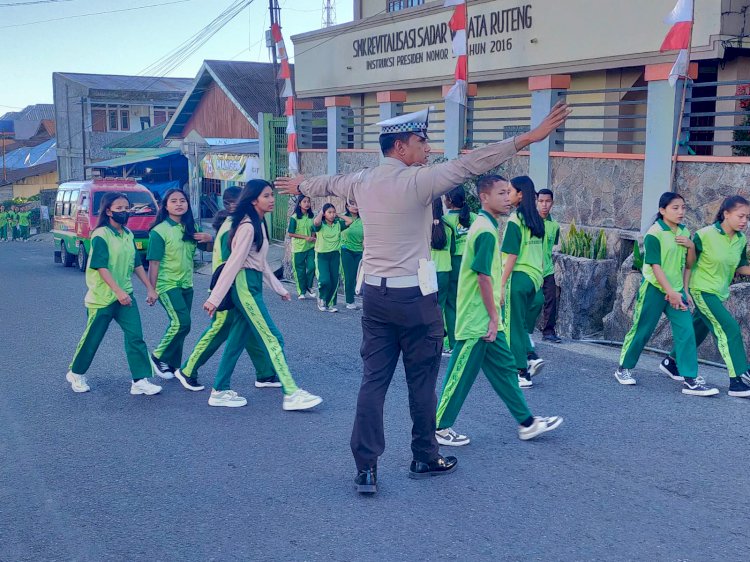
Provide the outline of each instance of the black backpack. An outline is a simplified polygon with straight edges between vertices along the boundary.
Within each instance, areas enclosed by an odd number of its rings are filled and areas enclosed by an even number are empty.
[[[230,289],[217,307],[216,311],[226,311],[234,308],[234,304],[232,300],[231,293],[231,287]],[[213,290],[218,281],[220,275],[224,268],[225,263],[223,263],[213,272],[209,288]]]

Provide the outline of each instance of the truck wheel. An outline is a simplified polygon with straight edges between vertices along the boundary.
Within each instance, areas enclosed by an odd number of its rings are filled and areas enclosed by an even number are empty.
[[[61,243],[61,258],[63,267],[71,267],[75,260],[75,256],[67,252],[66,246],[64,240]]]
[[[77,258],[77,266],[80,272],[86,272],[87,259],[87,255],[84,244],[80,244],[78,253]]]

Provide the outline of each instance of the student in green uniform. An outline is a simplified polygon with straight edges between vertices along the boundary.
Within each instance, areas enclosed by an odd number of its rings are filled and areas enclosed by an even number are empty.
[[[145,272],[135,245],[133,233],[125,227],[128,221],[130,204],[125,194],[107,191],[102,197],[97,225],[91,236],[91,251],[86,270],[86,282],[88,289],[85,299],[88,316],[86,328],[77,347],[66,379],[71,385],[74,392],[86,392],[90,390],[85,375],[112,320],[119,324],[124,333],[126,354],[132,377],[130,393],[134,395],[152,395],[161,391],[161,387],[151,383],[148,379],[152,374],[147,348],[143,339],[141,322],[136,302],[133,296],[132,276],[134,272],[147,289],[146,303],[153,305],[158,297]]]
[[[508,337],[510,347],[516,360],[519,384],[523,388],[533,387],[531,377],[539,372],[544,365],[544,361],[537,357],[528,333],[529,316],[532,312],[534,300],[542,285],[545,265],[545,225],[537,210],[535,186],[529,176],[520,176],[511,180],[511,203],[517,208],[510,216],[506,225],[502,246],[504,262],[502,301],[504,305],[504,317],[506,325],[509,326]]]
[[[362,221],[359,215],[358,207],[352,203],[347,202],[345,216],[352,220],[341,233],[341,262],[345,288],[345,292],[346,308],[350,310],[356,310],[361,307],[354,302],[357,272],[362,258],[364,247],[364,234]]]
[[[643,271],[643,281],[639,290],[633,317],[633,325],[625,338],[620,358],[620,365],[614,374],[619,383],[625,385],[633,385],[637,383],[630,372],[635,366],[663,313],[669,318],[678,363],[682,366],[683,386],[681,393],[698,396],[711,396],[717,394],[719,389],[708,387],[702,377],[698,377],[698,364],[696,340],[689,308],[691,300],[684,289],[696,258],[694,244],[691,240],[689,232],[682,223],[686,210],[685,199],[677,193],[667,192],[660,197],[658,217],[644,237],[645,253]]]
[[[298,292],[298,299],[315,298],[313,290],[313,282],[315,274],[315,233],[313,229],[313,223],[314,215],[309,197],[301,195],[298,199],[294,210],[289,222],[288,234],[291,239],[292,266]]]
[[[436,439],[440,445],[459,446],[469,444],[469,438],[454,431],[452,426],[480,370],[484,372],[493,388],[519,424],[519,439],[528,440],[559,426],[563,421],[561,417],[533,417],[519,387],[515,360],[506,342],[501,314],[502,275],[503,271],[497,218],[510,210],[510,184],[500,176],[493,175],[480,178],[476,185],[483,208],[467,234],[463,260],[460,267],[458,293],[458,312],[456,326],[456,346],[450,359],[436,413]]]
[[[342,232],[353,220],[349,217],[338,217],[335,207],[332,203],[326,203],[314,220],[314,230],[316,234],[315,250],[316,274],[318,281],[318,309],[323,312],[333,313],[338,312],[336,305],[340,271],[340,259],[341,237]]]
[[[438,284],[438,303],[443,315],[444,326],[446,326],[446,305],[450,289],[450,281],[452,269],[452,256],[455,250],[453,230],[444,219],[443,204],[440,198],[433,201],[433,223],[431,231],[431,259],[435,262]],[[451,352],[445,344],[442,355],[450,358]]]
[[[249,337],[255,338],[263,347],[282,383],[284,395],[282,406],[283,410],[302,410],[311,408],[322,402],[321,398],[313,395],[297,387],[287,364],[283,348],[283,337],[273,322],[264,302],[262,287],[264,281],[285,301],[291,300],[290,294],[272,272],[266,258],[269,247],[265,214],[274,211],[274,196],[271,184],[263,180],[253,179],[247,183],[232,215],[232,222],[229,234],[231,253],[208,299],[202,307],[212,317],[225,296],[230,293],[237,314],[232,326],[208,403],[212,406],[237,407],[246,405],[247,401],[230,388],[231,375]]]
[[[459,272],[465,243],[465,238],[472,223],[476,219],[477,215],[471,211],[466,200],[466,194],[463,186],[457,186],[444,196],[444,202],[448,212],[443,219],[453,230],[454,246],[455,250],[452,256],[452,266],[448,296],[446,302],[445,313],[447,336],[446,352],[450,354],[455,342],[456,304]]]
[[[193,296],[193,257],[198,244],[209,244],[212,240],[211,235],[198,231],[188,197],[182,189],[174,188],[167,191],[163,197],[155,220],[150,230],[147,257],[149,264],[149,278],[159,295],[159,300],[167,313],[169,322],[164,335],[151,356],[154,372],[163,379],[170,379],[174,377],[174,372],[182,363],[184,341],[191,328],[191,311]]]
[[[28,210],[18,211],[18,221],[20,238],[24,241],[28,240],[30,231],[30,219],[31,211]]]
[[[8,226],[8,214],[5,209],[5,207],[0,205],[0,241],[6,241],[8,237],[7,234]]]
[[[198,381],[198,371],[214,354],[227,338],[236,315],[236,309],[232,308],[228,310],[218,311],[211,317],[211,323],[198,340],[192,352],[180,369],[175,371],[175,376],[185,389],[192,391],[199,391],[205,389]],[[229,232],[231,228],[231,214],[235,209],[242,189],[235,186],[229,186],[222,195],[224,209],[217,213],[212,225],[216,234],[212,255],[212,273],[227,261],[230,255]],[[260,388],[278,388],[282,386],[275,373],[270,358],[265,354],[265,349],[255,337],[249,337],[245,343],[245,348],[254,366],[256,373],[255,387]]]
[[[693,237],[697,258],[690,275],[689,284],[690,292],[688,296],[694,303],[693,323],[696,339],[696,346],[700,346],[710,332],[716,339],[720,353],[728,369],[730,378],[729,396],[750,398],[750,373],[748,369],[747,356],[739,324],[726,309],[723,304],[729,297],[729,287],[736,274],[750,275],[747,253],[747,239],[744,233],[747,227],[750,214],[750,202],[741,196],[732,196],[724,200],[716,216],[715,223],[696,232]],[[661,370],[677,381],[682,379],[676,358],[676,348],[669,357],[662,361]]]
[[[554,196],[552,191],[546,188],[538,191],[537,196],[537,210],[544,221],[545,229],[545,257],[542,289],[536,294],[532,312],[529,316],[529,334],[533,333],[539,316],[543,311],[543,342],[558,343],[562,341],[556,334],[555,329],[557,310],[557,288],[554,275],[553,248],[559,244],[560,225],[552,216],[550,212],[554,203]]]
[[[10,210],[7,214],[8,227],[9,233],[8,240],[15,241],[18,236],[17,229],[18,219],[16,206],[12,206]]]

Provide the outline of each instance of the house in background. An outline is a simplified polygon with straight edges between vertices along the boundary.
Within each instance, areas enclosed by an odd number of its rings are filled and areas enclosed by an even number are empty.
[[[193,80],[185,78],[175,78],[67,73],[54,72],[53,77],[53,88],[56,130],[58,140],[57,153],[60,182],[85,179],[91,175],[87,171],[87,165],[110,158],[112,154],[104,147],[122,137],[168,122]]]

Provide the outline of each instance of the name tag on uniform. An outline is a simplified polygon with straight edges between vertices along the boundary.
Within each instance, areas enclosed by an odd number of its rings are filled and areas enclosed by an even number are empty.
[[[425,296],[438,292],[438,284],[436,266],[434,261],[423,258],[419,260],[418,277],[420,290],[424,296]]]

